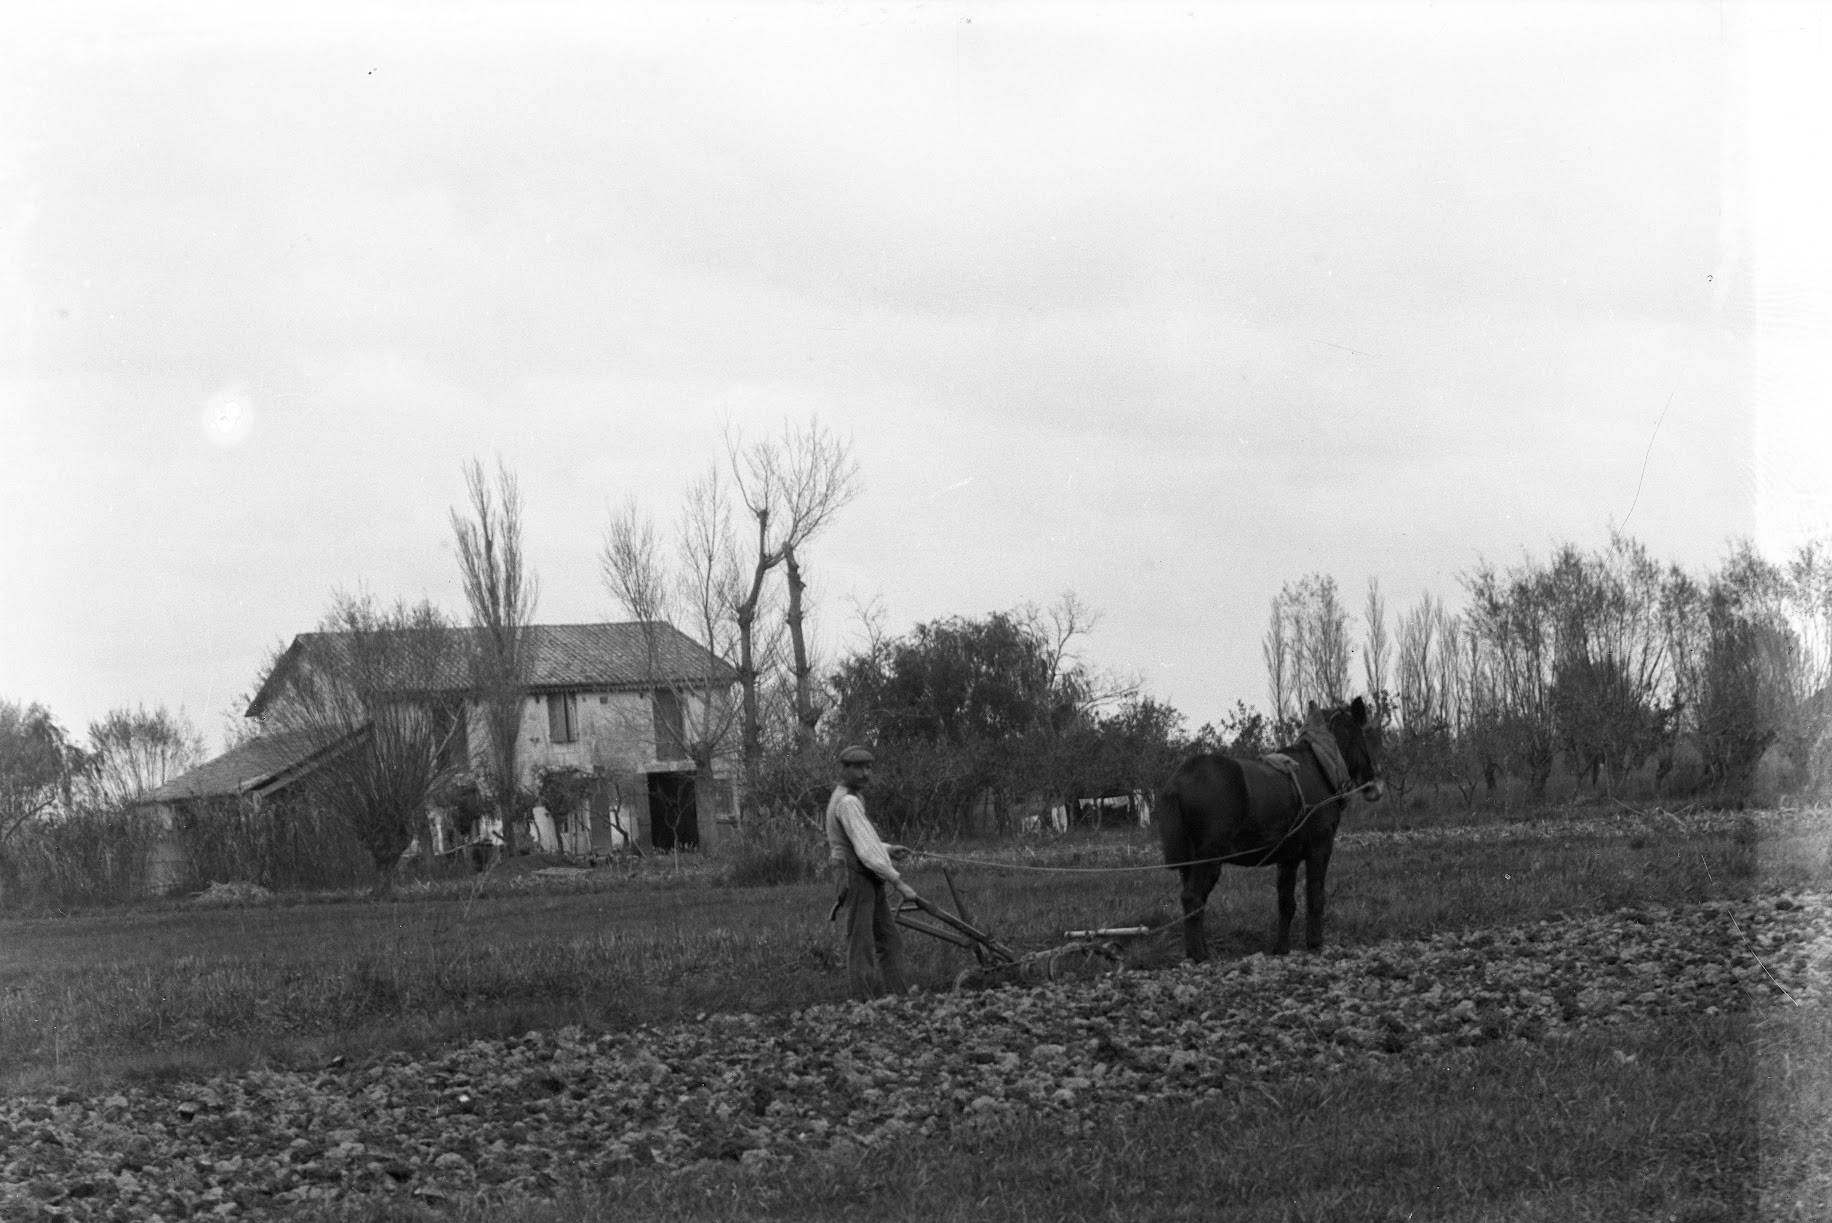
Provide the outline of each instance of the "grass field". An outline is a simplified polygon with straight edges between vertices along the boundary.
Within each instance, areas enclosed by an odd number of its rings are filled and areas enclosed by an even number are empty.
[[[711,864],[656,864],[646,873],[535,885],[525,879],[449,885],[388,903],[318,898],[247,908],[202,910],[176,902],[63,917],[0,921],[0,1087],[12,1092],[60,1084],[96,1087],[122,1077],[170,1077],[264,1064],[285,1065],[577,1023],[591,1030],[664,1022],[712,1011],[779,1011],[842,998],[844,985],[824,882],[769,888],[721,887]],[[1332,867],[1328,939],[1351,944],[1575,913],[1744,895],[1755,889],[1823,888],[1832,883],[1828,839],[1810,826],[1761,835],[1752,816],[1702,826],[1478,842],[1426,839],[1342,844]],[[1150,866],[1157,852],[1147,833],[1125,831],[1067,838],[1038,847],[957,847],[962,856],[994,856],[1012,867],[953,866],[976,919],[1018,948],[1054,946],[1069,927],[1163,923],[1176,916],[1174,877]],[[1213,947],[1224,956],[1266,949],[1275,917],[1271,870],[1227,872],[1208,914]],[[916,980],[943,988],[970,959],[958,949],[909,935]],[[1172,962],[1178,951],[1172,932],[1132,951],[1139,967]],[[1019,870],[1018,865],[1143,867],[1119,873]],[[947,887],[932,866],[912,875],[925,894],[944,898]]]

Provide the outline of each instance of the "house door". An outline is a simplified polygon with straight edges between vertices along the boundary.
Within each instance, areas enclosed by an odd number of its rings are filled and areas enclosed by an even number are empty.
[[[652,846],[658,850],[694,849],[698,847],[700,839],[697,823],[697,806],[693,773],[652,773],[647,775]]]

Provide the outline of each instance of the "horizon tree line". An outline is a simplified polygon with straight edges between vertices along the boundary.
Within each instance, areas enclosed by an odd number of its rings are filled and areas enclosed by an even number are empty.
[[[1701,577],[1655,561],[1642,543],[1614,530],[1601,548],[1559,544],[1545,560],[1532,557],[1505,569],[1482,560],[1458,578],[1466,601],[1455,610],[1429,590],[1390,627],[1379,580],[1371,578],[1362,616],[1360,650],[1368,695],[1376,707],[1388,772],[1401,794],[1415,781],[1452,784],[1468,800],[1513,776],[1541,799],[1558,762],[1597,788],[1611,791],[1652,760],[1658,786],[1673,777],[1684,753],[1696,759],[1701,787],[1733,794],[1745,792],[1763,755],[1775,747],[1801,785],[1820,784],[1827,777],[1832,708],[1832,557],[1819,542],[1801,546],[1785,563],[1768,560],[1746,541],[1733,542],[1722,562]],[[1341,651],[1350,626],[1332,577],[1312,575],[1284,587],[1273,600],[1263,645],[1272,722],[1284,728],[1302,699],[1338,700],[1347,666]]]
[[[1392,618],[1379,579],[1370,577],[1357,626],[1333,576],[1313,573],[1286,583],[1272,599],[1261,649],[1267,679],[1267,713],[1240,702],[1221,724],[1186,733],[1183,716],[1130,681],[1092,672],[1077,651],[1100,617],[1070,593],[1051,606],[932,621],[891,637],[875,608],[860,608],[864,645],[829,664],[812,642],[808,547],[860,491],[850,447],[812,422],[750,444],[728,433],[723,457],[688,484],[667,534],[633,501],[611,515],[598,557],[606,594],[635,621],[679,630],[736,669],[738,700],[680,699],[680,755],[708,773],[722,757],[743,768],[744,820],[768,812],[806,820],[825,793],[824,751],[848,735],[898,746],[897,776],[883,797],[892,828],[1015,828],[1018,812],[1117,790],[1147,792],[1183,752],[1206,749],[1255,754],[1289,740],[1304,705],[1347,700],[1357,654],[1394,791],[1448,784],[1469,801],[1511,779],[1542,799],[1556,766],[1608,792],[1652,761],[1657,787],[1676,781],[1731,796],[1746,792],[1758,762],[1773,748],[1802,787],[1826,781],[1832,720],[1832,553],[1813,543],[1776,562],[1740,541],[1703,576],[1654,561],[1643,544],[1617,531],[1598,549],[1565,544],[1505,569],[1481,560],[1458,578],[1464,599],[1455,608],[1429,590]],[[435,638],[454,644],[487,716],[482,791],[513,843],[515,817],[535,799],[514,785],[519,719],[527,685],[526,637],[540,589],[524,558],[522,502],[513,474],[499,461],[493,482],[475,460],[464,468],[469,512],[450,515],[470,612],[468,632],[429,604],[382,606],[366,595],[336,594],[321,627],[358,643],[324,690],[272,724],[319,730],[351,745],[336,806],[382,878],[415,834],[424,805],[452,780],[450,716],[397,717],[382,693],[427,686],[396,681],[408,670],[454,666],[406,647]],[[64,811],[118,809],[202,760],[202,738],[181,714],[118,709],[89,728],[88,746],[72,741],[44,708],[0,702],[0,858],[21,829]],[[652,632],[649,669],[663,681]]]

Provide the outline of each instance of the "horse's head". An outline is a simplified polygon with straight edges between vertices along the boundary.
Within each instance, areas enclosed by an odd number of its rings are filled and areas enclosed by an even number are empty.
[[[1352,781],[1357,784],[1363,797],[1372,802],[1379,801],[1384,792],[1384,785],[1375,762],[1374,753],[1369,741],[1368,725],[1370,718],[1368,705],[1358,696],[1348,705],[1330,710],[1326,716],[1327,725],[1339,749]]]

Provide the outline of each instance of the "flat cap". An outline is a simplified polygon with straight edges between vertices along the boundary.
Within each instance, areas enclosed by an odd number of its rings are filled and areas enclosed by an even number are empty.
[[[840,754],[839,759],[842,764],[868,764],[873,762],[873,754],[866,748],[857,744],[846,747]]]

